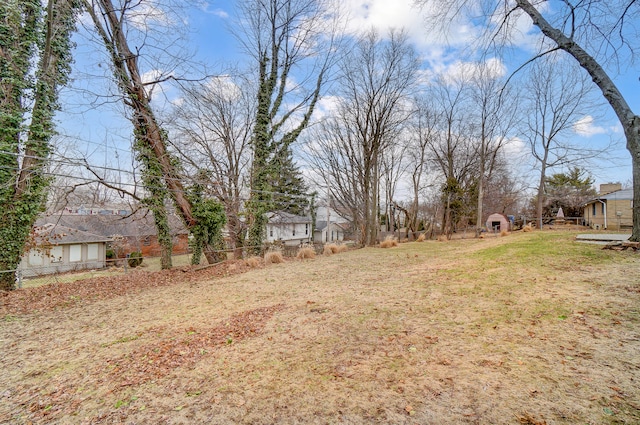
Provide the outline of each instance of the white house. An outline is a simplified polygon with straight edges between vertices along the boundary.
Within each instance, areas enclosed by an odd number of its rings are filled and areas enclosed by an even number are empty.
[[[268,220],[267,227],[267,242],[272,243],[276,241],[285,243],[287,245],[298,245],[311,241],[313,230],[311,217],[307,216],[299,216],[282,211],[268,212],[267,215]]]
[[[346,230],[348,230],[351,224],[349,220],[341,215],[335,209],[324,207],[318,207],[316,214],[316,224],[313,235],[314,242],[321,243],[344,240]]]
[[[19,268],[23,277],[30,277],[86,269],[97,269],[104,268],[106,264],[106,243],[112,239],[106,237],[63,226],[50,224],[36,230],[36,245],[23,255]]]

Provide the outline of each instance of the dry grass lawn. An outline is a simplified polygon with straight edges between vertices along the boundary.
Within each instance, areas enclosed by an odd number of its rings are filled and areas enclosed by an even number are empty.
[[[640,423],[640,253],[601,250],[600,246],[576,243],[571,232],[515,232],[510,237],[402,244],[393,250],[361,249],[304,262],[293,260],[252,269],[240,262],[216,273],[182,271],[138,277],[155,283],[139,286],[122,284],[118,291],[92,297],[52,287],[52,291],[27,289],[0,296],[0,348],[3,370],[0,376],[0,423],[122,424],[231,424],[623,424]],[[25,312],[24,299],[38,307]],[[96,280],[84,284],[103,289]],[[63,293],[67,301],[51,302]]]

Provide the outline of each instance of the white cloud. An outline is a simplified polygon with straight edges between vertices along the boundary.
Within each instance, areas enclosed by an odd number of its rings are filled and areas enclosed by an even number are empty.
[[[175,24],[174,22],[168,14],[159,7],[155,5],[153,1],[148,1],[146,2],[140,2],[137,6],[127,10],[127,18],[132,25],[139,30],[145,31],[154,26],[158,26],[169,27]]]
[[[372,28],[377,29],[383,38],[390,28],[405,29],[410,39],[420,51],[424,51],[426,56],[431,57],[435,51],[438,55],[442,54],[441,48],[445,45],[463,45],[469,42],[477,36],[477,30],[471,25],[462,21],[454,23],[447,34],[432,30],[428,30],[424,19],[430,11],[414,6],[414,0],[398,0],[394,1],[382,0],[346,0],[341,5],[350,18],[347,24],[347,32],[355,33]]]
[[[229,14],[224,10],[220,8],[216,8],[210,9],[211,4],[208,2],[204,1],[199,4],[202,11],[208,14],[210,14],[216,16],[220,18],[225,19],[229,18]]]
[[[594,119],[591,115],[587,115],[582,118],[573,124],[573,131],[579,135],[589,137],[599,134],[603,134],[608,132],[606,128],[594,125]]]

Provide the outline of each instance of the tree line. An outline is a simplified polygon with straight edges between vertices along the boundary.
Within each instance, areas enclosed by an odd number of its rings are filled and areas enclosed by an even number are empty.
[[[561,8],[546,20],[538,8],[523,0],[512,5],[498,1],[482,3],[487,26],[487,55],[447,73],[426,75],[417,52],[403,31],[347,33],[339,9],[325,0],[239,0],[240,25],[234,30],[247,60],[245,65],[196,78],[180,70],[179,43],[165,34],[176,23],[165,14],[177,12],[179,4],[122,0],[49,0],[44,6],[40,1],[10,0],[0,6],[0,70],[2,74],[0,124],[0,195],[2,203],[0,270],[16,269],[36,218],[46,208],[55,133],[53,122],[60,88],[67,83],[72,65],[72,37],[81,14],[90,18],[82,23],[101,45],[125,115],[131,124],[138,182],[133,188],[119,183],[85,160],[84,165],[96,183],[134,200],[152,212],[162,247],[162,268],[171,268],[171,241],[167,217],[174,210],[192,235],[194,252],[204,254],[209,262],[219,261],[223,227],[228,228],[231,248],[260,247],[266,231],[266,213],[277,209],[299,214],[314,210],[319,190],[335,208],[352,217],[357,240],[364,245],[375,244],[383,224],[393,229],[398,212],[410,232],[436,231],[450,237],[460,226],[472,226],[480,233],[486,211],[514,212],[522,190],[513,167],[524,160],[511,149],[515,140],[527,146],[540,177],[535,198],[537,217],[541,218],[557,187],[578,186],[593,182],[575,165],[600,153],[571,143],[572,124],[601,107],[590,91],[593,81],[621,120],[632,158],[634,181],[638,182],[638,121],[603,67],[624,49],[635,49],[628,26],[638,11],[635,2],[594,2]],[[509,39],[515,18],[527,15],[551,43],[541,43],[539,53],[514,76],[496,58]],[[180,88],[180,101],[167,110],[158,110],[152,91],[171,80]],[[436,0],[419,1],[440,19],[466,9],[466,1],[441,3]],[[634,189],[634,240],[640,239],[639,196]],[[0,287],[13,289],[13,277],[6,272],[0,276]],[[609,45],[601,51],[589,42],[598,33]],[[564,177],[547,173],[573,165]],[[160,69],[165,72],[149,80],[147,72]],[[587,72],[576,72],[576,63]]]

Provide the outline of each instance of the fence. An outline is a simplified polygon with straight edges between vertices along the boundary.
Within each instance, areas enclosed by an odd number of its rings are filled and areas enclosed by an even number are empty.
[[[64,283],[101,276],[110,276],[129,273],[135,270],[141,270],[148,272],[160,270],[160,257],[144,257],[140,266],[135,268],[130,266],[126,258],[112,259],[104,261],[105,267],[97,266],[95,261],[83,263],[81,262],[70,264],[22,268],[14,270],[8,270],[0,271],[0,277],[5,277],[8,273],[14,282],[16,288],[26,288],[55,283]],[[291,246],[290,245],[264,245],[256,247],[244,247],[236,249],[230,249],[215,251],[226,255],[227,260],[248,258],[255,255],[262,256],[268,250],[280,250],[285,257],[295,257],[302,245]],[[191,265],[192,254],[172,255],[172,266],[177,267]],[[313,246],[317,254],[322,253],[324,244],[314,244]],[[202,261],[206,263],[203,255]]]

